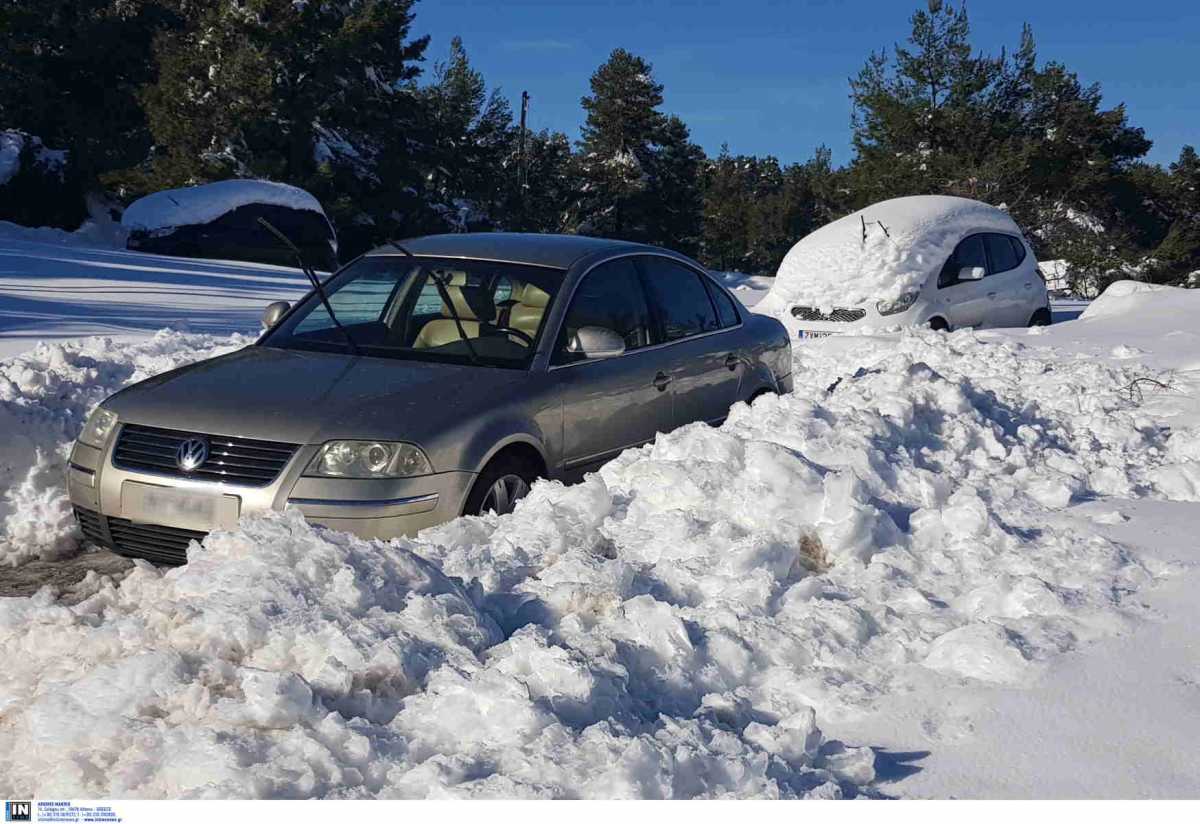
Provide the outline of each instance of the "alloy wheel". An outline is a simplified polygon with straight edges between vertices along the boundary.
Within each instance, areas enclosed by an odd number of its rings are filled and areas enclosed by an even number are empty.
[[[480,511],[485,513],[490,511],[500,515],[507,514],[513,511],[516,501],[525,496],[529,491],[530,487],[526,480],[515,474],[506,474],[495,481],[488,490],[483,500]]]

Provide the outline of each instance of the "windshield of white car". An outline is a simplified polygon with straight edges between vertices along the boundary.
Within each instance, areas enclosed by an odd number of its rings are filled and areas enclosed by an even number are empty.
[[[506,368],[528,368],[550,303],[563,276],[562,270],[488,261],[385,255],[360,258],[323,284],[334,313],[347,332],[340,333],[318,296],[310,294],[260,341],[260,345],[283,349],[351,353],[346,334],[363,356],[429,361]]]

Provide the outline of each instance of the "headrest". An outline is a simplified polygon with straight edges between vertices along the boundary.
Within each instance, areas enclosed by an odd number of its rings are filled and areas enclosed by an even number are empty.
[[[451,270],[438,270],[433,272],[433,276],[441,278],[446,285],[446,292],[453,304],[453,308],[461,320],[476,320],[489,322],[493,319],[495,308],[481,287],[467,285],[468,279],[466,272]],[[454,313],[443,303],[442,316],[446,318],[454,318]]]
[[[526,306],[537,308],[543,308],[547,306],[550,300],[550,294],[531,283],[526,283],[517,296],[520,303]]]

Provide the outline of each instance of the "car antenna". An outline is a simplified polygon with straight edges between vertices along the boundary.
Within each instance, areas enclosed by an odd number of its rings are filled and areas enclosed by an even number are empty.
[[[471,361],[476,366],[481,365],[473,345],[466,334],[465,329],[446,287],[436,272],[430,272],[429,276],[433,282],[444,305],[449,309],[451,316],[462,339],[467,348]],[[409,257],[415,257],[409,250],[394,240],[388,240],[387,243]]]
[[[333,322],[339,330],[355,355],[361,355],[360,351],[349,332],[337,318],[320,281],[313,270],[308,265],[300,249],[283,233],[264,218],[260,217],[256,221],[266,229],[294,253],[302,271],[307,276]]]

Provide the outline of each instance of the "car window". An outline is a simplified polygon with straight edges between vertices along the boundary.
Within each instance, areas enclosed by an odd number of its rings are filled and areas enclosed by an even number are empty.
[[[1016,238],[1011,236],[1007,236],[1010,244],[1013,248],[1018,265],[1023,262],[1026,256],[1026,250],[1024,244]]]
[[[566,347],[578,329],[587,326],[595,326],[613,330],[625,340],[626,352],[648,346],[653,341],[651,319],[640,278],[630,258],[623,258],[599,265],[584,277],[575,292],[563,323],[553,360],[557,364],[583,360],[583,354],[569,352]]]
[[[343,352],[355,351],[365,356],[521,369],[530,365],[547,312],[562,278],[562,270],[480,260],[384,255],[362,257],[326,281],[324,287],[339,323],[335,324],[319,297],[310,293],[293,312],[265,335],[260,345],[286,349]]]
[[[1006,272],[1016,268],[1019,261],[1007,235],[989,234],[985,236],[990,262],[989,274],[996,274]]]
[[[740,321],[737,311],[733,304],[731,299],[725,291],[711,284],[707,284],[711,297],[717,309],[718,319],[721,328],[728,328],[737,325]]]
[[[971,235],[960,242],[945,264],[939,276],[938,286],[942,288],[960,283],[958,276],[961,269],[967,267],[982,267],[987,271],[987,257],[984,244],[983,235]]]
[[[673,341],[719,329],[718,318],[712,302],[699,274],[681,265],[662,257],[645,256],[638,259],[644,272],[647,290],[661,328],[664,341]]]
[[[344,287],[329,295],[329,301],[339,321],[344,325],[368,323],[380,321],[400,281],[405,273],[396,269],[375,268],[365,270],[362,276],[351,281]],[[323,304],[317,304],[295,327],[296,334],[304,334],[330,327],[332,323]]]

